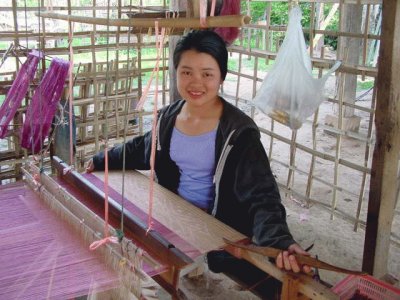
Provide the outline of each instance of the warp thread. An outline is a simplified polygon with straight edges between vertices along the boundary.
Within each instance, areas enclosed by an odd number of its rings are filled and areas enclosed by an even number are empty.
[[[54,58],[39,85],[36,89],[33,96],[31,104],[28,108],[21,135],[21,146],[27,149],[31,149],[35,153],[39,152],[44,141],[48,135],[55,112],[63,91],[65,81],[68,75],[68,71],[70,66],[69,62],[58,58]]]
[[[23,64],[16,77],[8,93],[4,102],[0,109],[0,138],[4,138],[8,131],[8,127],[16,112],[20,105],[28,90],[29,84],[33,79],[39,62],[42,57],[42,53],[36,50],[32,50],[28,55],[27,60]]]

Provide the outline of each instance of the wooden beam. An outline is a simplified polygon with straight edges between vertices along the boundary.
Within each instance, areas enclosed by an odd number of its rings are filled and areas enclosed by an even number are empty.
[[[71,22],[76,22],[90,24],[110,26],[137,27],[150,28],[154,28],[155,24],[155,21],[158,21],[160,27],[180,28],[202,28],[199,18],[178,18],[164,19],[166,18],[158,19],[139,18],[121,19],[114,19],[100,18],[76,16],[70,15],[47,12],[42,12],[37,15],[43,18],[47,18],[63,20]],[[240,27],[249,23],[251,19],[249,16],[241,15],[228,15],[224,16],[206,17],[206,27]]]
[[[400,144],[400,72],[400,1],[394,1],[384,0],[382,10],[382,33],[380,53],[378,63],[379,67],[377,79],[377,104],[375,117],[376,133],[376,142],[373,155],[369,199],[363,261],[363,270],[379,278],[387,273],[388,254],[390,243],[390,237],[396,199],[397,178]]]

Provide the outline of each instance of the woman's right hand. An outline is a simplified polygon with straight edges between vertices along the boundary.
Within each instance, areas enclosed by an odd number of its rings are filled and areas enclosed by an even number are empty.
[[[93,159],[90,159],[87,164],[86,167],[86,172],[89,173],[93,172],[94,170],[94,166]]]

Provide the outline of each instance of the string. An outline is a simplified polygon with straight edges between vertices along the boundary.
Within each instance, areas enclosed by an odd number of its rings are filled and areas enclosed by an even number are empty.
[[[105,213],[104,218],[105,222],[104,229],[104,238],[100,240],[93,242],[90,246],[90,250],[94,250],[101,246],[110,242],[113,243],[118,243],[117,237],[112,236],[111,238],[109,235],[109,204],[108,198],[109,194],[108,185],[108,169],[109,171],[108,164],[108,117],[107,104],[106,104],[104,118],[105,116],[105,144],[104,153],[105,157],[104,184]],[[107,65],[106,74],[107,82],[109,77],[109,49],[107,46],[106,57]],[[110,1],[108,1],[107,14],[108,21],[110,17]],[[106,83],[106,103],[108,102],[109,90]],[[107,43],[109,46],[109,24],[107,24]]]
[[[200,0],[199,3],[199,9],[200,21],[200,25],[202,28],[206,28],[207,26],[206,20],[207,14],[207,0]]]
[[[124,208],[125,196],[124,198],[125,192],[125,183],[126,161],[125,163],[126,155],[126,149],[124,146],[122,150],[123,151],[122,170],[122,176],[121,199],[121,214],[120,227],[120,231],[116,233],[119,235],[119,240],[121,241],[124,231]],[[128,106],[127,108],[128,100],[128,90],[131,91],[131,80],[128,76],[126,80],[125,98],[124,105],[125,105],[124,110],[125,114],[124,119],[123,146],[126,142],[127,128],[127,124]],[[128,30],[128,34],[127,63],[127,74],[130,70],[130,60],[129,62],[130,54],[130,44],[131,30]],[[129,11],[131,11],[132,4],[132,0],[130,0]],[[128,19],[131,20],[131,18]]]
[[[105,207],[104,220],[105,218],[104,229],[104,238],[94,242],[90,244],[89,248],[90,250],[94,250],[101,246],[106,244],[110,242],[113,243],[118,243],[118,238],[113,236],[109,236],[109,204],[108,197],[109,193],[108,186],[108,153],[107,140],[105,143],[105,147],[104,151],[105,155],[105,161],[104,182],[104,189]]]
[[[69,23],[69,30],[68,34],[69,38],[69,53],[70,59],[69,80],[69,90],[68,88],[69,96],[69,137],[70,141],[69,145],[70,151],[70,166],[73,167],[74,165],[73,142],[73,122],[72,118],[73,114],[73,86],[74,82],[73,77],[74,65],[74,61],[73,57],[74,55],[73,48],[72,43],[73,45],[73,39],[74,23],[70,22]]]
[[[157,127],[157,120],[158,112],[157,114],[158,104],[158,76],[156,76],[156,85],[154,99],[153,113],[152,136],[151,148],[150,165],[150,176],[149,199],[148,226],[147,233],[151,230],[153,226],[152,215],[154,193],[155,155],[156,149],[157,131],[156,133]],[[157,51],[156,64],[154,69],[152,75],[159,72],[159,65],[161,54],[161,50],[164,43],[165,31],[164,26],[161,30],[161,37],[159,31],[159,26],[157,20],[155,23],[156,47]]]
[[[216,1],[217,0],[212,0],[210,14],[210,16],[214,16],[215,15]]]

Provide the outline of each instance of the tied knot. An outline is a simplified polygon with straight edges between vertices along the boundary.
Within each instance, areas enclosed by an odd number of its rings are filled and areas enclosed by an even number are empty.
[[[93,251],[94,250],[103,245],[109,243],[113,243],[117,244],[118,242],[118,238],[114,236],[110,236],[105,238],[104,238],[100,240],[94,242],[90,245],[89,249]]]

